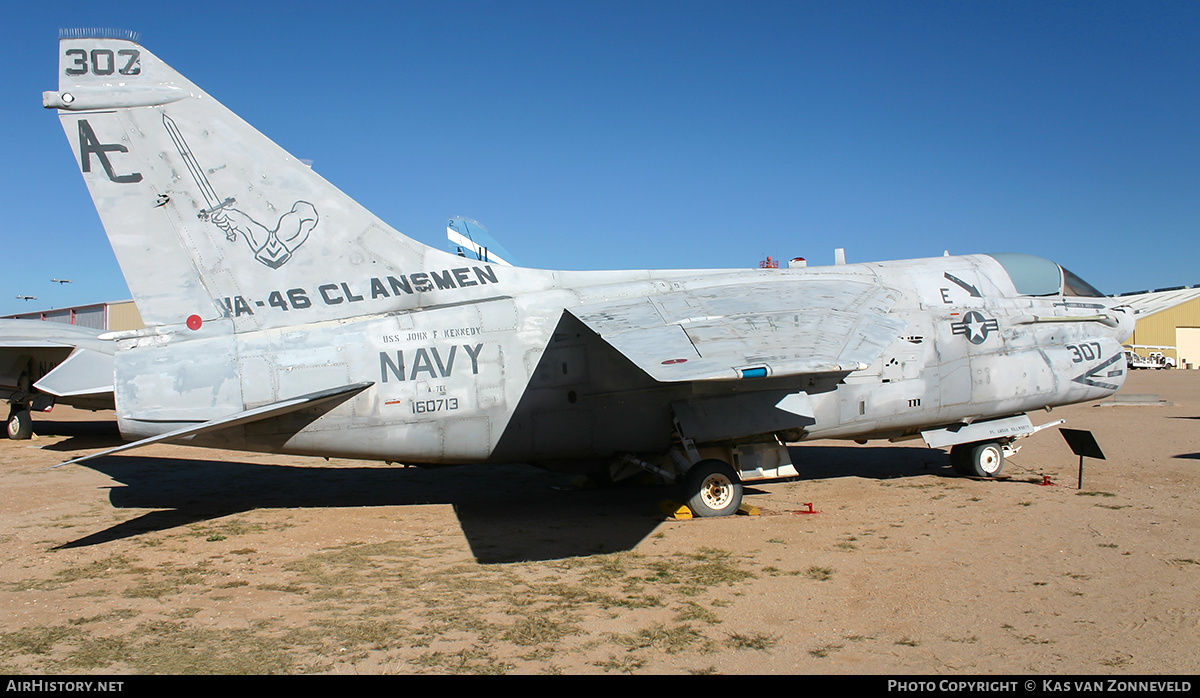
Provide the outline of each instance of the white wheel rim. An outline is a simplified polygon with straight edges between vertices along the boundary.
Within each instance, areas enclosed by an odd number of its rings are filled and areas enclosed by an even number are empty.
[[[980,455],[980,464],[981,468],[985,473],[992,474],[996,472],[999,468],[1001,460],[999,451],[994,448],[986,448]]]
[[[731,502],[733,495],[732,483],[725,477],[718,474],[714,474],[705,479],[700,490],[701,498],[705,505],[715,510],[719,510],[725,507]]]

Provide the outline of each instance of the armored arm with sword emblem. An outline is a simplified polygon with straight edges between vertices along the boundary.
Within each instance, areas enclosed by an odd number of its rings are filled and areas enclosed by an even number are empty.
[[[164,125],[205,201],[206,207],[197,214],[200,219],[212,223],[225,232],[227,240],[234,241],[240,231],[258,261],[271,268],[281,267],[305,241],[319,219],[316,210],[309,202],[297,201],[290,211],[282,215],[275,229],[270,230],[233,206],[235,200],[232,196],[223,200],[218,196],[174,121],[164,112],[163,117]],[[284,234],[284,240],[280,236],[281,230]]]

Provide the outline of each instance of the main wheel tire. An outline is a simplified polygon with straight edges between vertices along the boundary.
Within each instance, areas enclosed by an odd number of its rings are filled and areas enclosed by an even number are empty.
[[[737,512],[742,501],[743,487],[736,471],[728,464],[719,460],[712,459],[699,462],[687,472],[685,484],[686,490],[686,504],[695,515],[702,517],[726,516]]]
[[[21,409],[12,411],[7,423],[7,434],[10,439],[17,440],[23,440],[31,438],[33,429],[31,416],[28,410]]]
[[[959,444],[952,447],[950,453],[950,459],[952,467],[957,474],[965,476],[970,476],[974,474],[970,464],[971,454],[974,444]]]
[[[986,478],[997,477],[1002,471],[1004,464],[1004,456],[1003,449],[999,443],[993,442],[985,442],[972,445],[968,462],[969,470],[969,475]]]

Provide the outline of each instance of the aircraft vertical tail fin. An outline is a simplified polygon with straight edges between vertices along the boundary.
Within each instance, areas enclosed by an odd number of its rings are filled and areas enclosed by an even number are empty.
[[[395,231],[129,37],[74,35],[60,38],[58,91],[43,94],[44,107],[56,109],[126,280],[147,325],[197,327],[209,321],[230,320],[234,331],[283,326],[495,296],[504,272],[485,262],[464,260],[418,243]]]

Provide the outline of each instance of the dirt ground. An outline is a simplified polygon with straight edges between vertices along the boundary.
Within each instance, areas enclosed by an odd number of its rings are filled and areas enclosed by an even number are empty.
[[[658,487],[579,488],[569,478],[524,467],[403,469],[363,462],[255,455],[158,445],[81,465],[46,469],[74,455],[120,442],[108,415],[60,409],[35,417],[36,440],[0,442],[0,669],[9,674],[292,673],[369,674],[460,673],[1200,674],[1200,371],[1133,372],[1121,394],[1155,394],[1165,403],[1121,406],[1092,403],[1031,415],[1036,425],[1064,417],[1068,428],[1093,430],[1108,460],[1087,459],[1079,485],[1079,463],[1055,427],[1024,440],[999,481],[955,477],[945,453],[906,443],[815,442],[792,448],[801,478],[748,486],[746,499],[761,515],[699,520],[668,520],[658,506],[670,492]]]

